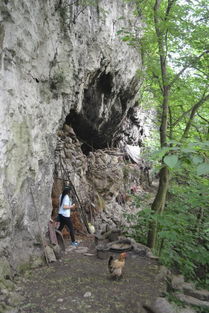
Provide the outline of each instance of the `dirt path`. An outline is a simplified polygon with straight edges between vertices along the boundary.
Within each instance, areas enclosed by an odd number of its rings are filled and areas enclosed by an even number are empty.
[[[162,282],[159,282],[157,275],[159,271],[159,266],[156,260],[152,260],[145,257],[140,257],[129,251],[123,278],[119,281],[114,281],[110,279],[107,267],[107,259],[103,260],[97,258],[96,255],[89,256],[79,253],[79,248],[67,252],[60,261],[52,264],[48,267],[46,266],[32,271],[25,276],[20,284],[21,292],[23,299],[19,313],[66,313],[70,312],[77,313],[140,313],[145,312],[142,306],[145,302],[151,302],[160,294],[164,287]],[[80,246],[89,246],[89,242],[83,241]],[[91,245],[89,252],[95,252],[94,247]]]

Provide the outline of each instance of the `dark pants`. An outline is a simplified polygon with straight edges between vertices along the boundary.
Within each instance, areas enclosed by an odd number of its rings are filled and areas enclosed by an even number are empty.
[[[67,226],[70,232],[70,234],[72,242],[76,241],[75,240],[73,225],[71,221],[71,218],[69,217],[64,217],[63,215],[59,214],[59,217],[60,225],[58,229],[60,231],[64,228],[65,224]]]

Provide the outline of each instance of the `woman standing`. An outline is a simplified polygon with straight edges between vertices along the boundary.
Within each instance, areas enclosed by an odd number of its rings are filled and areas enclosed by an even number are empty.
[[[72,241],[71,245],[74,246],[78,246],[78,242],[75,241],[74,231],[72,222],[70,217],[71,211],[71,209],[75,209],[75,204],[72,204],[72,201],[70,197],[69,198],[70,187],[65,187],[59,199],[59,219],[60,225],[58,229],[60,231],[64,228],[65,224],[67,226],[70,232],[71,240]]]

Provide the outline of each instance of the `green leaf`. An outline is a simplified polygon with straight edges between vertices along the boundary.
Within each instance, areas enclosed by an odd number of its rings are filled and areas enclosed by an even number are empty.
[[[178,147],[173,147],[172,146],[171,151],[179,151],[181,149]]]
[[[170,167],[170,168],[174,168],[177,164],[178,160],[178,156],[174,155],[167,155],[169,156],[165,156],[164,161],[164,163]]]
[[[195,165],[199,164],[203,162],[203,159],[199,156],[192,156],[192,161]]]
[[[155,160],[161,160],[165,154],[169,151],[170,151],[170,148],[168,147],[163,147],[162,149],[155,151],[152,153],[152,158]]]
[[[127,35],[128,36],[125,36],[121,39],[124,41],[129,41],[133,38],[132,37]]]
[[[125,32],[123,31],[125,30],[119,30],[118,32],[117,30],[117,35],[119,35]]]
[[[199,164],[197,168],[197,174],[200,175],[208,175],[209,173],[209,163],[201,163],[203,164]]]
[[[191,148],[182,148],[182,152],[187,153],[191,153],[195,152],[195,150]]]

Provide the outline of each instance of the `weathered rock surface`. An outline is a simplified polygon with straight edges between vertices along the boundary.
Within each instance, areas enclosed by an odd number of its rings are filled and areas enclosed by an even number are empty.
[[[206,301],[200,300],[194,297],[179,293],[180,294],[176,294],[176,297],[183,302],[189,305],[192,305],[203,308],[209,308],[209,301]]]
[[[143,167],[129,163],[124,160],[123,155],[118,149],[107,149],[103,150],[99,149],[91,153],[87,156],[83,154],[80,143],[70,127],[65,124],[63,130],[58,132],[58,142],[56,150],[55,159],[54,183],[52,193],[52,201],[55,217],[58,206],[58,198],[64,184],[68,184],[73,182],[82,210],[77,210],[81,218],[83,212],[87,215],[87,219],[93,223],[97,233],[103,233],[116,228],[120,228],[121,225],[125,225],[124,213],[133,213],[141,208],[135,208],[134,200],[129,196],[133,182],[139,186],[143,183],[144,185],[148,185],[148,180],[144,175]],[[77,230],[85,231],[85,227],[83,228],[78,215],[72,214],[73,223]],[[74,202],[79,202],[73,191],[72,196]],[[70,155],[66,158],[66,151]]]
[[[167,299],[162,297],[158,297],[152,306],[145,306],[149,311],[147,312],[158,313],[195,313],[195,309],[194,311],[191,307],[183,308],[185,309],[181,309],[174,304],[169,303]]]
[[[92,6],[81,5],[79,1],[74,4],[67,1],[19,0],[21,1],[0,1],[0,55],[1,61],[0,82],[1,86],[0,99],[1,104],[0,121],[1,126],[0,137],[0,258],[7,256],[13,268],[17,268],[18,264],[29,259],[30,254],[40,254],[42,250],[39,244],[34,246],[34,242],[40,242],[40,230],[45,231],[52,210],[51,195],[55,162],[54,155],[59,143],[57,139],[57,132],[65,122],[72,125],[77,136],[89,144],[83,147],[84,151],[90,145],[101,149],[114,141],[117,145],[121,139],[131,144],[140,142],[142,134],[142,122],[136,108],[132,113],[131,107],[135,106],[139,83],[135,72],[141,65],[137,51],[120,40],[116,32],[123,27],[140,31],[140,24],[131,13],[129,5],[117,0],[106,0]],[[86,173],[85,156],[80,153],[73,166],[80,169],[80,173],[71,173],[71,179],[77,188],[81,182],[80,177]],[[71,139],[69,137],[69,149],[65,150],[65,159],[72,163]],[[129,129],[128,133],[124,131],[122,124],[126,119]],[[114,187],[110,192],[115,194]],[[95,180],[95,185],[101,184]]]
[[[194,297],[200,300],[207,301],[209,301],[209,291],[207,290],[201,289],[203,290],[197,290],[193,288],[187,288],[186,283],[183,287],[184,294]]]
[[[208,308],[209,306],[209,291],[204,289],[196,289],[196,287],[194,283],[184,281],[184,276],[180,275],[173,275],[169,274],[171,285],[170,287],[174,290],[174,296],[185,304],[203,308]]]

